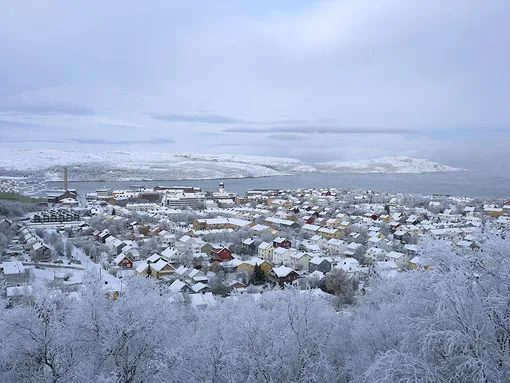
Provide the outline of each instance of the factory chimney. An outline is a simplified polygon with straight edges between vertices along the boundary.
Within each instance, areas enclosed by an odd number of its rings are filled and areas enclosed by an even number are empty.
[[[224,193],[224,184],[222,181],[219,185],[219,193]]]
[[[68,182],[67,167],[64,167],[64,190],[68,190]]]

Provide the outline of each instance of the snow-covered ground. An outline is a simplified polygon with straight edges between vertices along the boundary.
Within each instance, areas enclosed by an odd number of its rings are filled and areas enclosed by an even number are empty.
[[[316,164],[320,171],[342,172],[349,173],[415,173],[438,172],[443,172],[460,171],[465,170],[436,163],[426,159],[414,158],[403,156],[397,157],[383,157],[378,159],[349,161],[334,161]]]
[[[168,180],[260,177],[315,172],[386,173],[413,173],[456,171],[463,170],[443,165],[424,159],[404,157],[384,157],[379,159],[305,164],[298,159],[288,158],[239,155],[212,155],[188,153],[176,154],[161,152],[129,151],[109,151],[94,153],[48,149],[1,149],[0,154],[0,174],[16,176],[42,176],[49,180],[62,180],[62,166],[68,166],[70,181],[137,180],[163,179]]]

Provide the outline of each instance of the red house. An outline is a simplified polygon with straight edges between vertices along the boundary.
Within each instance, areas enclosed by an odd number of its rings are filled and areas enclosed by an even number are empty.
[[[211,251],[211,258],[213,262],[221,262],[233,260],[232,253],[229,249],[223,247],[221,248],[213,248]]]
[[[126,269],[132,269],[133,267],[133,262],[124,254],[119,254],[114,260],[115,265]]]
[[[313,224],[315,220],[315,217],[311,216],[306,216],[305,218],[304,216],[305,223],[308,224]]]
[[[273,247],[275,248],[280,247],[285,248],[287,249],[291,247],[291,242],[287,239],[281,237],[277,237],[277,238],[273,240]]]

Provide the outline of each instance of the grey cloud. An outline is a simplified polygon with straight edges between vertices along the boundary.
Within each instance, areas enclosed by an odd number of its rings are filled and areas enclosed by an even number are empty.
[[[89,108],[73,104],[45,103],[38,104],[30,103],[32,104],[18,103],[0,103],[0,113],[16,115],[64,115],[83,116],[94,115],[94,111]]]
[[[70,139],[53,140],[49,139],[22,139],[2,138],[2,142],[18,143],[39,142],[57,144],[69,144],[71,143],[75,144],[98,145],[112,145],[135,144],[149,144],[153,145],[166,144],[171,144],[175,143],[175,140],[163,138],[153,138],[146,140],[118,140],[96,139],[82,139],[78,138]]]
[[[392,128],[358,128],[336,127],[282,127],[262,128],[262,129],[250,127],[234,127],[225,129],[224,132],[237,133],[298,133],[305,134],[309,133],[324,134],[416,134],[420,132],[414,129]]]
[[[40,127],[40,125],[26,123],[15,121],[4,120],[0,120],[0,128],[10,128],[27,129],[31,129]]]
[[[174,122],[195,122],[199,123],[220,124],[242,124],[247,123],[247,121],[231,117],[214,114],[199,114],[193,115],[171,114],[166,114],[152,113],[148,115],[154,119],[158,120]]]

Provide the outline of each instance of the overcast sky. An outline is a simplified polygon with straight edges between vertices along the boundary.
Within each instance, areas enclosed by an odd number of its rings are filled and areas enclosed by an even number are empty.
[[[385,155],[410,155],[468,167],[510,159],[510,0],[414,0],[264,1],[61,1],[0,1],[0,145],[4,147],[51,148],[91,151],[129,148],[171,152],[236,153],[295,157],[311,162],[339,159],[373,158]]]

